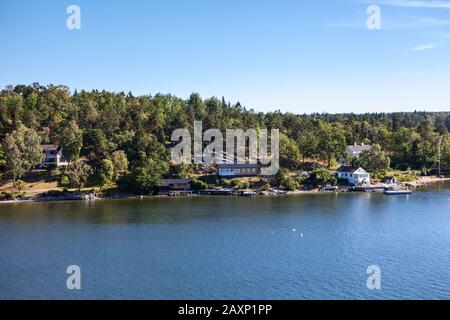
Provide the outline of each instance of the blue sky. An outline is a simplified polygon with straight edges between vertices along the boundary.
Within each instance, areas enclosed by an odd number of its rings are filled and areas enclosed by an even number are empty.
[[[240,101],[245,106],[259,111],[278,110],[300,113],[325,112],[378,112],[428,110],[450,110],[450,1],[390,0],[371,1],[357,0],[317,0],[313,1],[283,0],[150,0],[146,1],[130,0],[105,1],[65,0],[0,0],[0,86],[34,83],[67,85],[72,89],[102,89],[140,94],[171,93],[186,99],[192,91],[199,92],[203,97],[224,96],[232,102]],[[367,7],[372,4],[379,5],[381,9],[382,30],[367,30]],[[66,29],[67,7],[73,3],[81,8],[81,30]]]

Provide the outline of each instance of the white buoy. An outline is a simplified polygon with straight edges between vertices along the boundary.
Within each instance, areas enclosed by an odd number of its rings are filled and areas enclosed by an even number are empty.
[[[292,232],[296,232],[296,228],[292,228],[291,230]]]

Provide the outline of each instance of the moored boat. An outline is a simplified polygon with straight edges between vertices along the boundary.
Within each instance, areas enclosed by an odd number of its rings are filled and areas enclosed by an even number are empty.
[[[412,191],[410,190],[388,190],[384,191],[384,194],[387,195],[408,195],[412,194]]]

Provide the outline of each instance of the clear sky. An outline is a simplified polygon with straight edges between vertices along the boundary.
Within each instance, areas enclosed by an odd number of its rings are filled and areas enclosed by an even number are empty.
[[[191,92],[199,92],[203,97],[224,96],[232,102],[240,101],[244,106],[260,111],[279,110],[297,113],[328,112],[334,113],[355,112],[434,110],[450,110],[450,1],[390,0],[367,1],[361,0],[318,0],[310,1],[288,0],[126,0],[105,1],[101,0],[33,0],[0,0],[0,86],[34,83],[67,85],[72,89],[102,89],[140,94],[171,93],[187,99]],[[73,3],[81,8],[81,30],[66,29],[67,7]],[[381,7],[381,30],[367,30],[367,8],[371,3]]]

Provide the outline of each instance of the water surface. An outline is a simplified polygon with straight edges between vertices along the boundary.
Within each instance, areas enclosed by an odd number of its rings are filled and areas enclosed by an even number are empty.
[[[439,184],[409,196],[387,196],[380,194],[325,194],[284,197],[250,198],[209,197],[172,199],[120,200],[103,200],[95,202],[71,202],[0,204],[0,299],[313,299],[450,299],[450,185]],[[82,291],[71,291],[66,288],[66,268],[70,265],[80,265]],[[378,265],[382,271],[382,290],[368,291],[366,270],[369,265]]]

